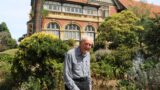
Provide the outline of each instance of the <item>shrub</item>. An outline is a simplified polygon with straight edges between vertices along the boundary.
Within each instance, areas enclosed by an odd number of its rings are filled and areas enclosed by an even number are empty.
[[[107,34],[105,33],[100,33],[97,37],[95,41],[95,43],[94,48],[93,46],[94,51],[101,49],[105,49],[109,47],[106,45],[106,38]]]
[[[39,88],[42,90],[46,89],[53,90],[55,87],[55,72],[56,70],[54,64],[51,63],[53,62],[52,60],[62,61],[63,57],[63,54],[67,51],[69,46],[52,34],[41,33],[37,33],[35,34],[34,34],[30,37],[23,39],[19,46],[19,49],[17,53],[13,62],[12,70],[12,74],[14,78],[15,83],[15,87],[17,87],[19,88],[24,86],[26,88]],[[30,78],[34,78],[36,86],[34,84]],[[40,86],[38,85],[39,83],[40,85]],[[37,87],[34,87],[35,86]]]
[[[132,59],[134,55],[134,50],[131,48],[129,48],[125,46],[120,46],[122,47],[118,47],[117,50],[113,50],[103,49],[97,50],[95,53],[96,61],[99,63],[101,63],[100,67],[101,66],[102,68],[103,64],[104,63],[105,63],[104,65],[107,65],[105,66],[103,67],[110,68],[111,66],[112,70],[111,71],[115,74],[113,75],[109,75],[109,72],[108,75],[112,77],[109,78],[118,78],[116,79],[124,78],[124,74],[128,69],[132,67]],[[100,68],[101,72],[103,69]],[[107,64],[109,65],[108,67]]]
[[[13,84],[13,80],[11,76],[11,72],[10,71],[13,58],[13,56],[8,54],[2,53],[0,53],[0,90],[11,90],[11,88]]]
[[[127,80],[120,80],[118,84],[119,89],[122,90],[137,90],[135,83],[131,81]]]
[[[13,60],[13,56],[11,55],[10,55],[3,53],[4,54],[0,54],[0,61],[9,62],[11,62]]]
[[[76,43],[77,42],[73,39],[68,39],[70,40],[65,41],[70,47],[74,47]]]

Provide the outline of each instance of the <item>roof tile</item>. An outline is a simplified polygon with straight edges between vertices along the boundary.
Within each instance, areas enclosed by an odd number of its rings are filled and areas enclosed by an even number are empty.
[[[138,1],[130,0],[119,0],[120,3],[126,8],[135,7],[139,7],[143,9],[147,9],[150,10],[151,14],[150,16],[154,16],[155,13],[160,15],[160,6],[152,4],[142,2]]]

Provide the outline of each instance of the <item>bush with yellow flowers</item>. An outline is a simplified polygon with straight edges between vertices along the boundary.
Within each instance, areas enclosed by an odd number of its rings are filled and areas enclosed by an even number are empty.
[[[63,41],[59,39],[54,35],[53,34],[41,33],[36,33],[29,37],[28,37],[21,41],[20,46],[19,44],[19,49],[17,53],[13,62],[12,71],[12,75],[15,83],[14,87],[18,89],[29,90],[31,89],[36,90],[44,90],[42,89],[49,90],[53,90],[55,86],[55,77],[54,62],[63,62],[64,54],[69,48],[69,46]]]

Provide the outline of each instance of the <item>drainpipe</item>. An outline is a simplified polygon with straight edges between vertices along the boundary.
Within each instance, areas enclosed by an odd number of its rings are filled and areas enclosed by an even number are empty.
[[[43,4],[43,0],[35,0],[34,6],[35,4],[34,13],[34,24],[33,29],[34,27],[35,32],[39,32],[42,31],[42,16]]]

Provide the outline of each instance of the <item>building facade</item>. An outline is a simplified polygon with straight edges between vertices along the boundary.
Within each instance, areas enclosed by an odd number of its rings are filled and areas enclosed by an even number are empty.
[[[110,16],[115,13],[116,13],[116,10],[112,0],[46,0],[43,2],[42,2],[39,4],[38,0],[31,0],[31,5],[32,7],[30,21],[26,24],[28,24],[28,29],[27,34],[30,35],[37,32],[41,32],[52,33],[56,35],[58,37],[63,40],[73,39],[79,41],[82,35],[86,35],[91,36],[94,40],[97,34],[97,30],[100,23],[104,21],[104,18]],[[39,13],[42,15],[37,15],[37,13]],[[36,8],[39,7],[38,9]],[[44,0],[40,0],[42,1]]]
[[[125,9],[128,9],[136,6],[137,7],[142,9],[142,11],[146,9],[150,10],[151,14],[149,15],[153,16],[154,13],[160,14],[160,6],[149,4],[142,2],[138,2],[134,0],[31,0],[31,7],[32,7],[30,15],[30,19],[27,24],[28,28],[27,32],[27,36],[37,32],[41,32],[52,33],[56,35],[60,39],[64,40],[73,39],[79,41],[82,35],[86,35],[90,36],[94,39],[96,38],[98,26],[103,22],[105,18],[112,15]]]

